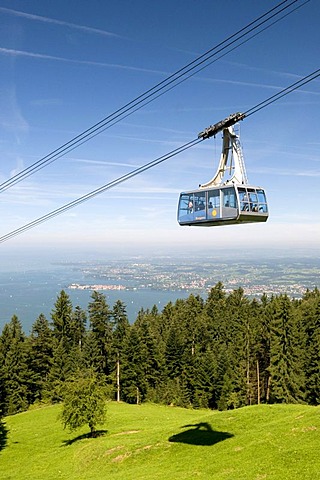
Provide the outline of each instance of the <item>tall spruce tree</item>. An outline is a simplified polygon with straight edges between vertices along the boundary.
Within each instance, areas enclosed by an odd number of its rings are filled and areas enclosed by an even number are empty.
[[[112,360],[111,356],[112,342],[112,313],[106,299],[105,295],[98,291],[94,291],[91,296],[92,300],[89,304],[88,307],[90,326],[90,330],[92,334],[91,346],[97,348],[94,357],[97,363],[94,366],[95,371],[102,373],[107,376],[109,375],[112,369]]]
[[[81,351],[86,333],[86,326],[87,318],[86,313],[80,306],[76,306],[72,313],[70,326],[71,336],[71,340],[74,347]]]
[[[36,400],[42,400],[43,392],[46,388],[46,384],[52,364],[54,348],[54,342],[53,333],[46,318],[43,314],[40,314],[32,326],[31,334],[29,339],[30,349],[30,353],[28,361],[29,370],[32,377],[32,383],[30,389],[32,397],[30,402],[32,403]]]
[[[72,346],[72,304],[69,296],[63,289],[57,298],[55,303],[54,308],[51,314],[52,320],[53,332],[58,344],[62,340],[66,349],[70,349]]]
[[[272,402],[279,403],[296,403],[303,400],[304,381],[303,368],[301,358],[301,343],[298,326],[296,313],[292,302],[287,295],[280,295],[275,301],[275,312],[271,327],[270,369],[271,379],[270,398]]]
[[[121,378],[122,370],[124,367],[124,351],[126,339],[128,338],[130,326],[126,311],[126,306],[122,301],[118,300],[114,305],[112,310],[113,326],[111,357],[111,363],[112,367],[111,378],[116,388],[116,398],[119,402],[121,398]]]
[[[260,302],[259,307],[255,309],[256,321],[255,340],[256,362],[256,374],[257,396],[257,402],[269,402],[270,396],[270,382],[271,378],[270,373],[270,353],[271,331],[271,325],[275,309],[273,296],[269,299],[266,295],[262,295]]]
[[[1,337],[0,346],[2,362],[2,377],[4,384],[4,413],[9,415],[26,410],[29,404],[29,393],[28,389],[29,381],[29,375],[27,363],[28,351],[28,347],[21,323],[15,314],[9,323],[5,325]]]
[[[314,290],[313,295],[309,294],[304,297],[301,307],[302,315],[302,321],[304,326],[305,338],[304,370],[306,377],[306,399],[309,404],[314,405],[320,405],[320,294],[318,289]]]
[[[129,332],[130,326],[126,310],[126,306],[121,300],[117,300],[113,307],[112,311],[113,331],[112,339],[113,347],[116,351],[120,353],[123,349],[124,340],[127,336]]]

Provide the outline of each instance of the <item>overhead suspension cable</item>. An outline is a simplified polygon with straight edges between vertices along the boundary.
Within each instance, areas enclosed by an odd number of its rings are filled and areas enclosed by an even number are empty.
[[[245,112],[244,113],[246,117],[247,117],[255,113],[278,100],[283,97],[296,90],[300,88],[304,85],[314,80],[320,76],[320,69],[315,70],[315,71],[299,80],[286,88],[270,97],[264,101],[258,104]]]
[[[0,238],[0,244],[7,240],[48,220],[94,197],[103,192],[116,186],[153,167],[167,160],[201,142],[203,140],[197,138],[160,157],[112,181],[89,193],[57,209],[5,235]]]
[[[207,51],[203,54],[148,90],[106,117],[83,132],[73,138],[1,184],[0,185],[0,192],[8,189],[65,155],[135,112],[177,86],[222,57],[231,51],[237,48],[256,36],[310,1],[310,0],[289,0],[283,0],[277,5],[238,31]],[[249,34],[271,21],[268,25],[249,37]],[[220,53],[219,57],[213,58]],[[288,11],[289,7],[293,7],[292,9]]]
[[[156,159],[128,173],[69,203],[52,211],[47,214],[32,221],[0,237],[0,244],[54,217],[59,215],[96,196],[103,192],[112,188],[165,161],[196,145],[212,135],[206,135],[205,132],[210,130],[210,126],[195,139]],[[320,68],[296,82],[248,110],[243,114],[236,114],[229,117],[240,120],[255,113],[281,98],[296,90],[302,86],[314,80],[320,76]],[[219,122],[216,126],[223,123]]]

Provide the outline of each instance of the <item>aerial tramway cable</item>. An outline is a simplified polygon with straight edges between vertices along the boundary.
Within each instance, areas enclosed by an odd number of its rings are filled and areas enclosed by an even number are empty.
[[[192,147],[215,134],[215,127],[217,125],[210,127],[200,134],[197,138],[154,160],[128,173],[69,203],[16,229],[0,237],[0,244],[54,217],[59,215],[72,208],[132,178],[155,166]],[[255,113],[308,83],[320,76],[320,68],[313,72],[260,103],[249,109],[243,114],[236,114],[242,119]]]
[[[279,21],[303,6],[311,0],[304,0],[289,11],[286,10],[301,0],[284,0],[262,15],[197,58],[148,90],[89,128],[61,146],[51,152],[20,172],[4,182],[0,186],[0,192],[8,189],[75,149],[122,120],[177,86],[188,79],[209,66],[211,64],[256,36]],[[268,21],[272,21],[250,37],[245,38],[252,32],[266,24]],[[215,58],[218,54],[222,54],[219,57]]]

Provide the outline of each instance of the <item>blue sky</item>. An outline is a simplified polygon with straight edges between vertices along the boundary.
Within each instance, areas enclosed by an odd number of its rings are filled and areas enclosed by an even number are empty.
[[[38,1],[0,0],[0,178],[2,182],[55,149],[164,79],[237,31],[278,3],[274,1],[237,0],[133,1],[102,2],[98,0]],[[221,136],[207,141],[99,196],[1,245],[0,256],[4,259],[9,253],[34,251],[49,254],[54,251],[111,251],[125,253],[140,251],[153,253],[194,248],[211,252],[226,249],[236,250],[276,248],[311,250],[320,248],[319,182],[320,176],[320,83],[318,79],[241,122],[241,138],[249,182],[266,188],[271,216],[266,224],[222,227],[203,229],[180,227],[175,220],[179,191],[192,189],[212,178],[221,151]],[[318,0],[311,0],[301,8],[182,84],[96,137],[7,191],[0,193],[1,236],[49,212],[194,139],[201,130],[234,112],[245,111],[303,77],[319,68],[320,12]]]

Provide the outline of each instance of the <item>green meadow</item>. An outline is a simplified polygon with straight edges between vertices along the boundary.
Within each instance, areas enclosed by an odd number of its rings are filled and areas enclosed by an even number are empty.
[[[320,466],[320,408],[301,405],[262,405],[221,412],[206,410],[195,410],[150,404],[134,405],[109,403],[106,424],[100,427],[97,438],[88,438],[88,427],[71,433],[63,428],[59,418],[61,406],[57,405],[33,409],[4,419],[4,430],[1,434],[0,445],[0,480],[96,480],[100,479],[123,480],[179,480],[195,479],[244,480],[298,480],[319,478]]]

